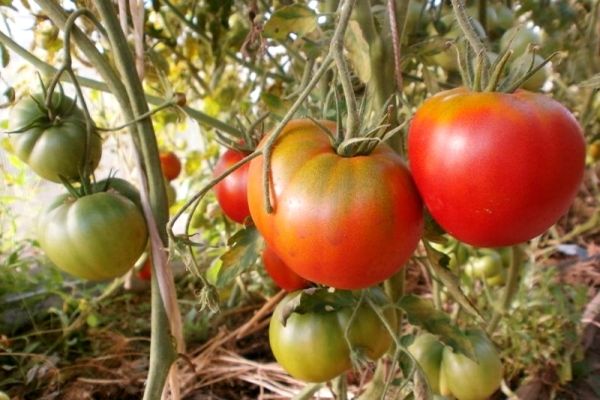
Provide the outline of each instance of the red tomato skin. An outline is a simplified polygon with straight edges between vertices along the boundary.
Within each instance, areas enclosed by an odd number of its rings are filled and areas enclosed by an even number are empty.
[[[268,246],[265,247],[262,253],[262,259],[265,269],[277,286],[289,292],[302,289],[310,286],[310,282],[301,277],[288,267],[274,251]]]
[[[172,181],[178,177],[181,171],[182,167],[181,162],[176,154],[170,151],[168,152],[160,153],[160,161],[162,170],[165,177],[168,181]]]
[[[247,163],[237,169],[217,184],[214,188],[218,203],[227,217],[236,222],[243,223],[250,214],[247,197],[247,188],[249,163]],[[214,170],[214,176],[217,177],[233,165],[247,156],[247,154],[236,150],[228,149],[219,159]]]
[[[408,136],[408,152],[411,171],[425,203],[435,220],[448,232],[459,240],[478,247],[497,247],[521,243],[541,234],[566,213],[576,194],[583,177],[585,156],[585,143],[580,126],[570,112],[558,102],[544,95],[521,90],[511,94],[491,92],[472,92],[464,88],[458,88],[437,94],[426,101],[417,111],[410,125]]]
[[[151,280],[152,270],[152,266],[151,259],[149,256],[137,273],[138,277],[142,280],[149,281]]]
[[[386,279],[402,268],[415,249],[423,229],[422,204],[410,175],[401,158],[386,145],[379,146],[368,156],[342,157],[336,154],[327,135],[310,119],[290,121],[277,139],[271,156],[271,201],[274,211],[270,214],[265,211],[262,180],[263,156],[251,160],[248,177],[248,199],[252,218],[265,240],[291,269],[307,280],[341,289],[355,289],[368,287]],[[332,121],[321,121],[332,133],[337,128]]]

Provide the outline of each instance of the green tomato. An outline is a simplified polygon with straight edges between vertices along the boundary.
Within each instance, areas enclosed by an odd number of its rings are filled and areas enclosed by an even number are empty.
[[[485,400],[500,387],[503,375],[503,367],[498,354],[494,346],[483,332],[479,330],[472,330],[467,332],[468,339],[473,344],[475,356],[478,362],[472,360],[461,354],[454,353],[450,347],[445,347],[443,352],[440,377],[440,388],[441,394],[447,396],[452,395],[458,400]]]
[[[129,182],[125,180],[120,178],[113,177],[111,178],[102,180],[97,182],[94,186],[94,192],[115,192],[120,194],[133,202],[137,206],[139,210],[143,213],[143,209],[141,201],[141,196],[138,190],[134,185]]]
[[[505,271],[501,271],[500,273],[494,276],[486,278],[485,281],[487,285],[491,287],[498,286],[503,286],[506,282],[506,273]]]
[[[548,78],[550,74],[550,64],[546,64],[534,73],[522,86],[522,88],[527,90],[534,91],[539,91],[543,86]],[[526,64],[520,64],[521,66],[519,73],[519,76],[524,75],[527,69],[529,68],[531,60],[531,54],[525,55],[526,59]],[[534,65],[536,66],[540,64],[544,61],[544,58],[538,54],[535,54],[534,59]]]
[[[53,98],[53,106],[49,109],[56,119],[52,120],[48,117],[49,111],[42,106],[44,102],[44,95],[38,94],[27,97],[18,102],[11,111],[9,122],[9,131],[24,130],[23,132],[13,134],[12,144],[16,155],[23,161],[30,166],[35,173],[45,179],[56,182],[60,182],[60,175],[69,180],[79,180],[79,174],[82,167],[86,141],[86,127],[83,113],[76,105],[73,99],[54,93]],[[97,166],[101,157],[102,145],[100,136],[95,132],[90,136],[89,151],[89,172],[91,173]]]
[[[440,371],[444,346],[435,336],[429,333],[423,333],[415,338],[413,342],[408,348],[408,350],[415,359],[423,371],[433,393],[440,393]]]
[[[4,392],[2,391],[0,391],[0,400],[10,400],[9,396]]]
[[[541,45],[542,43],[541,35],[532,29],[522,26],[515,26],[515,27],[508,29],[503,35],[500,40],[500,47],[502,52],[510,46],[513,51],[513,57],[522,55],[527,49],[530,43],[536,45]],[[510,40],[514,35],[514,38],[511,45]]]
[[[287,304],[299,292],[291,292],[279,303],[272,316],[269,329],[269,341],[275,359],[292,377],[309,382],[323,382],[334,378],[352,367],[350,353],[344,334],[348,326],[353,311],[351,307],[338,309],[334,311],[308,312],[303,314],[291,313],[284,327],[281,322],[281,315]],[[372,360],[376,360],[384,354],[392,343],[392,339],[384,325],[369,305],[363,303],[358,309],[349,329],[349,340],[353,347],[359,349]],[[392,309],[387,309],[385,314],[388,321],[393,327],[396,323],[396,315]],[[384,302],[384,294],[378,289],[372,289],[374,294]]]
[[[467,264],[470,267],[466,269],[467,274],[473,278],[489,278],[498,275],[502,270],[502,264],[500,256],[497,252],[485,254],[479,257],[471,257]]]
[[[38,232],[40,245],[51,261],[60,269],[77,277],[90,280],[102,280],[121,276],[133,266],[145,249],[148,233],[144,217],[134,203],[120,194],[107,192],[101,192],[75,199],[69,195],[62,195],[55,199],[40,217]]]
[[[496,15],[496,25],[493,27],[491,26],[492,29],[496,29],[504,31],[510,29],[514,22],[514,14],[512,10],[504,4],[500,3],[497,3],[493,5]]]

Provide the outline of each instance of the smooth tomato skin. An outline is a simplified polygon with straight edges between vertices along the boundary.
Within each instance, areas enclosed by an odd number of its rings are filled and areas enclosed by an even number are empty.
[[[440,372],[444,346],[435,336],[429,333],[423,333],[416,337],[412,344],[408,348],[408,350],[418,363],[426,377],[432,392],[435,393],[440,393],[439,380],[440,382]]]
[[[60,175],[69,180],[79,180],[79,173],[83,163],[86,139],[86,130],[84,114],[74,103],[73,99],[64,96],[59,108],[60,95],[56,92],[53,97],[54,113],[60,117],[52,124],[46,114],[40,110],[33,98],[43,104],[45,99],[41,93],[20,100],[11,111],[9,121],[9,130],[16,130],[27,126],[34,121],[38,121],[41,125],[11,136],[15,153],[22,161],[29,165],[36,174],[47,180],[60,183]],[[90,174],[98,166],[102,151],[102,141],[99,135],[95,132],[91,134],[89,148],[89,170]]]
[[[60,269],[77,277],[90,280],[100,280],[114,278],[122,275],[130,269],[143,252],[146,246],[148,234],[146,224],[142,214],[134,203],[120,194],[108,192],[102,192],[75,199],[67,195],[58,196],[42,214],[39,221],[38,234],[40,245],[50,260]]]
[[[474,348],[474,352],[478,362],[472,360],[461,354],[454,353],[450,347],[445,347],[443,352],[440,379],[441,394],[446,396],[451,394],[458,400],[484,400],[489,398],[500,386],[503,376],[503,367],[498,354],[493,344],[482,331],[475,330],[467,331],[467,336]]]
[[[526,241],[542,233],[557,221],[568,209],[576,194],[584,173],[585,144],[581,128],[571,113],[560,104],[547,96],[522,90],[510,94],[491,92],[471,92],[463,87],[439,93],[426,101],[417,111],[410,125],[408,136],[408,152],[411,171],[425,203],[435,220],[450,234],[463,242],[480,247],[496,247],[512,245]]]
[[[400,269],[414,251],[423,230],[422,204],[409,172],[397,154],[386,145],[380,145],[369,156],[341,157],[333,149],[327,135],[310,119],[290,121],[274,145],[271,160],[271,203],[274,209],[271,215],[265,211],[262,179],[263,157],[259,156],[251,161],[248,174],[248,201],[252,218],[265,240],[291,269],[307,280],[341,289],[355,289],[369,287],[388,278]],[[334,132],[335,124],[330,121],[320,122]]]
[[[159,154],[160,161],[163,174],[168,181],[172,181],[178,177],[181,171],[182,167],[181,162],[178,156],[172,151],[164,152]]]
[[[265,246],[262,253],[262,259],[265,269],[277,286],[289,292],[302,289],[310,286],[310,282],[301,277],[289,268],[269,246]]]
[[[247,188],[249,164],[247,163],[237,169],[216,185],[214,188],[217,200],[225,215],[235,222],[242,223],[250,214],[247,196]],[[215,166],[214,173],[215,177],[220,175],[233,165],[247,156],[247,154],[236,150],[228,149],[219,159]]]
[[[309,312],[304,314],[292,313],[284,327],[281,322],[281,314],[289,300],[295,296],[298,292],[291,292],[275,308],[269,327],[269,341],[275,359],[292,377],[309,382],[323,382],[334,378],[352,367],[350,352],[344,334],[352,314],[352,307],[328,312]],[[358,309],[349,329],[349,338],[353,347],[361,349],[368,358],[375,361],[386,352],[392,343],[392,339],[385,327],[371,307],[364,302]],[[396,323],[396,314],[389,307],[385,312],[386,319],[393,327]],[[383,295],[380,291],[378,296],[384,299]]]
[[[152,270],[152,264],[151,259],[149,256],[137,273],[138,277],[142,280],[149,281],[151,280]]]

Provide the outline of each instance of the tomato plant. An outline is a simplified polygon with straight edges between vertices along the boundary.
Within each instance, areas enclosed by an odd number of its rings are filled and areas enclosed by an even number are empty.
[[[456,353],[449,347],[445,347],[443,353],[440,374],[440,394],[447,396],[452,395],[458,400],[485,400],[499,388],[503,377],[503,367],[498,354],[494,346],[483,332],[478,330],[469,330],[466,335],[473,346],[476,362],[461,354]]]
[[[262,259],[265,269],[274,282],[281,288],[287,291],[295,291],[309,286],[310,282],[299,276],[286,265],[269,246],[265,246],[262,253]]]
[[[75,199],[69,195],[62,195],[55,199],[41,215],[38,232],[40,246],[53,263],[60,269],[80,278],[92,280],[99,280],[113,278],[120,276],[130,269],[143,252],[147,241],[147,230],[144,218],[134,203],[118,193],[102,192]]]
[[[217,200],[225,215],[235,222],[242,223],[250,214],[247,196],[247,188],[249,164],[246,163],[217,184],[214,188]],[[228,149],[219,159],[214,170],[214,176],[218,176],[226,170],[244,158],[248,154],[236,150]]]
[[[56,182],[60,182],[60,176],[70,180],[79,180],[81,171],[83,166],[86,143],[86,130],[84,114],[77,106],[74,100],[58,93],[54,93],[52,97],[52,105],[47,109],[44,105],[44,95],[38,94],[26,97],[18,102],[11,111],[9,122],[9,131],[22,131],[12,135],[14,151],[19,158],[31,167],[34,172],[45,179]],[[95,132],[90,136],[89,151],[89,170],[90,174],[96,168],[101,158],[102,144],[100,136]],[[53,116],[51,120],[49,113]]]
[[[166,152],[161,152],[159,156],[162,170],[165,177],[168,181],[176,179],[179,175],[181,171],[182,167],[181,162],[178,156],[172,151]]]
[[[506,31],[501,38],[500,43],[500,50],[512,49],[515,56],[518,56],[524,53],[530,45],[542,45],[542,36],[534,29],[522,26],[515,26]]]
[[[558,220],[568,209],[577,192],[584,170],[585,144],[581,129],[572,114],[560,104],[547,96],[522,90],[511,94],[492,92],[471,92],[463,87],[439,93],[426,101],[417,111],[409,127],[408,148],[411,171],[425,203],[435,220],[450,234],[462,241],[479,247],[495,247],[516,244],[530,239],[542,233]]]
[[[322,382],[332,379],[352,367],[349,348],[344,336],[347,329],[349,340],[353,348],[360,349],[369,359],[374,360],[382,356],[392,343],[392,339],[384,325],[370,306],[364,303],[359,306],[353,319],[349,321],[353,312],[352,307],[346,307],[331,311],[311,311],[301,314],[295,312],[290,315],[284,327],[282,323],[282,314],[288,303],[299,293],[291,292],[276,307],[269,326],[269,340],[272,351],[277,361],[289,374],[298,379],[310,382]],[[394,326],[396,317],[392,309],[388,309],[385,314],[389,323]],[[383,302],[385,297],[379,289],[371,292]]]
[[[273,214],[265,210],[263,186],[263,156],[251,160],[248,175],[248,201],[253,220],[266,241],[289,267],[305,279],[338,288],[351,289],[368,287],[389,277],[400,269],[415,249],[423,228],[422,204],[409,173],[398,155],[386,145],[379,145],[369,156],[341,157],[332,147],[328,135],[310,119],[289,122],[273,147],[271,162],[271,179]],[[336,130],[335,124],[329,121],[321,121],[331,132]]]

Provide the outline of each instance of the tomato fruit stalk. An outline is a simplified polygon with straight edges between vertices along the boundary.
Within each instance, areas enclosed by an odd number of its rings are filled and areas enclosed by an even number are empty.
[[[422,233],[423,225],[422,204],[408,170],[398,155],[385,144],[379,146],[369,155],[343,157],[337,154],[327,133],[312,120],[293,120],[287,124],[275,143],[272,152],[270,181],[272,213],[266,212],[263,185],[263,169],[264,157],[260,156],[251,161],[248,173],[248,202],[252,218],[267,243],[294,272],[309,281],[344,289],[366,288],[387,279],[400,269],[414,251]],[[332,121],[320,121],[332,132],[337,129]]]
[[[480,247],[497,247],[517,244],[528,240],[544,232],[567,211],[576,194],[584,173],[585,144],[581,128],[571,113],[555,100],[543,95],[522,90],[513,93],[473,92],[464,87],[442,92],[428,99],[417,111],[410,125],[408,136],[408,152],[411,171],[425,203],[435,220],[450,234],[463,242]]]

